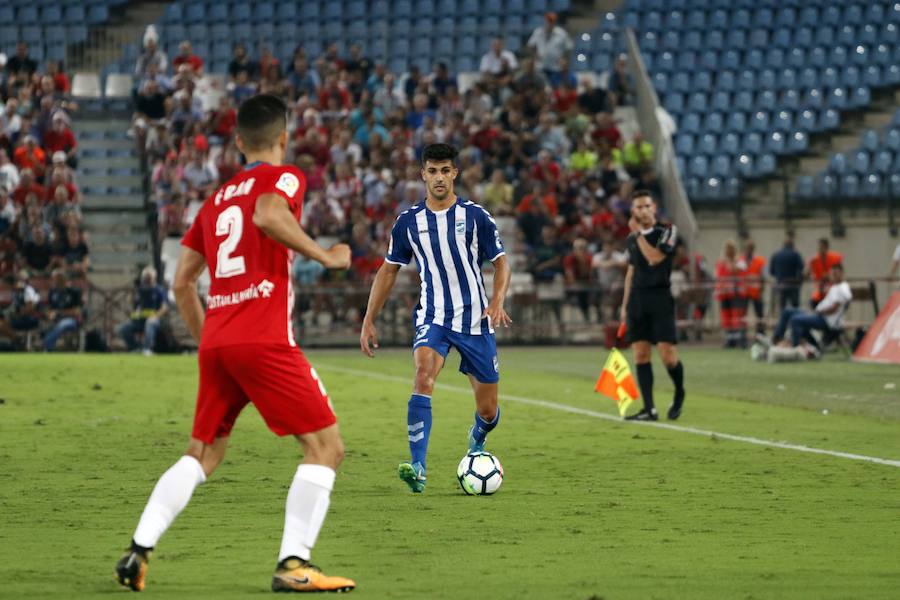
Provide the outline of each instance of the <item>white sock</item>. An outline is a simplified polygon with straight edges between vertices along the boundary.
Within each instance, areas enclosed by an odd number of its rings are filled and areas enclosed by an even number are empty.
[[[279,556],[279,561],[293,555],[305,560],[310,559],[312,549],[323,524],[330,502],[330,495],[336,475],[334,470],[323,465],[301,464],[298,468],[291,484],[287,498],[284,533]]]
[[[164,473],[158,481],[147,503],[133,537],[134,543],[147,548],[154,547],[162,535],[188,503],[195,488],[206,480],[206,476],[199,461],[193,457],[185,455]]]

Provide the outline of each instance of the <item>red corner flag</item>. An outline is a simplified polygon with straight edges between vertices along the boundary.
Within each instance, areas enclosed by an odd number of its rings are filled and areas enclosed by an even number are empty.
[[[595,386],[595,391],[604,395],[617,402],[620,415],[624,415],[630,403],[639,397],[639,393],[627,360],[618,349],[613,348],[610,353]]]

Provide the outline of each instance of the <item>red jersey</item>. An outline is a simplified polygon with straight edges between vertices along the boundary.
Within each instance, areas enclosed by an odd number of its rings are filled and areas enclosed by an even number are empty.
[[[200,344],[201,349],[240,344],[296,345],[291,328],[291,315],[294,300],[290,274],[293,252],[265,235],[252,221],[258,196],[275,193],[283,198],[299,222],[306,185],[304,174],[292,165],[277,166],[259,164],[238,173],[206,200],[181,243],[204,255],[209,269],[211,282],[207,298],[207,306]]]

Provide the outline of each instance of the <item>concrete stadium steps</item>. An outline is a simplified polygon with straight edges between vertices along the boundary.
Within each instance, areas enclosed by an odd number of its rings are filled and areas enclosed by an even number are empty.
[[[102,175],[93,175],[83,174],[79,176],[79,184],[86,188],[125,188],[140,189],[142,185],[142,179],[140,175],[133,174],[131,175],[116,175],[112,174]]]
[[[79,159],[79,167],[87,171],[95,171],[105,169],[132,169],[139,165],[136,157],[131,155],[120,155],[118,156],[90,156]]]
[[[79,141],[79,149],[98,149],[131,150],[135,148],[135,141],[128,139],[104,139],[86,139],[82,141]]]
[[[96,229],[98,233],[105,233],[120,232],[130,230],[146,231],[147,225],[147,217],[146,213],[139,211],[122,212],[120,211],[89,211],[85,210],[83,216],[83,222],[89,230]]]
[[[113,195],[89,194],[84,197],[82,204],[83,208],[94,210],[94,209],[101,210],[107,209],[112,210],[144,210],[144,200],[142,196],[137,194],[127,195]]]
[[[124,267],[132,269],[141,264],[152,264],[152,258],[149,250],[140,251],[124,252],[108,251],[91,252],[91,260],[101,264],[106,267],[111,267],[115,269],[119,269]]]
[[[149,237],[143,232],[138,233],[97,233],[90,236],[90,247],[92,252],[123,252],[146,251],[150,249],[150,242]]]

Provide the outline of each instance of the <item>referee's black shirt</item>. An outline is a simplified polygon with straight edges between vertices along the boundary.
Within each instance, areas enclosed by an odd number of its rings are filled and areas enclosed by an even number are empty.
[[[632,281],[632,290],[658,291],[669,290],[670,284],[670,277],[676,241],[676,229],[674,225],[664,225],[657,223],[648,231],[643,231],[639,233],[631,233],[628,238],[627,243],[630,264],[635,268]],[[637,237],[642,234],[649,244],[662,252],[665,256],[664,260],[655,266],[651,266],[639,248]]]

